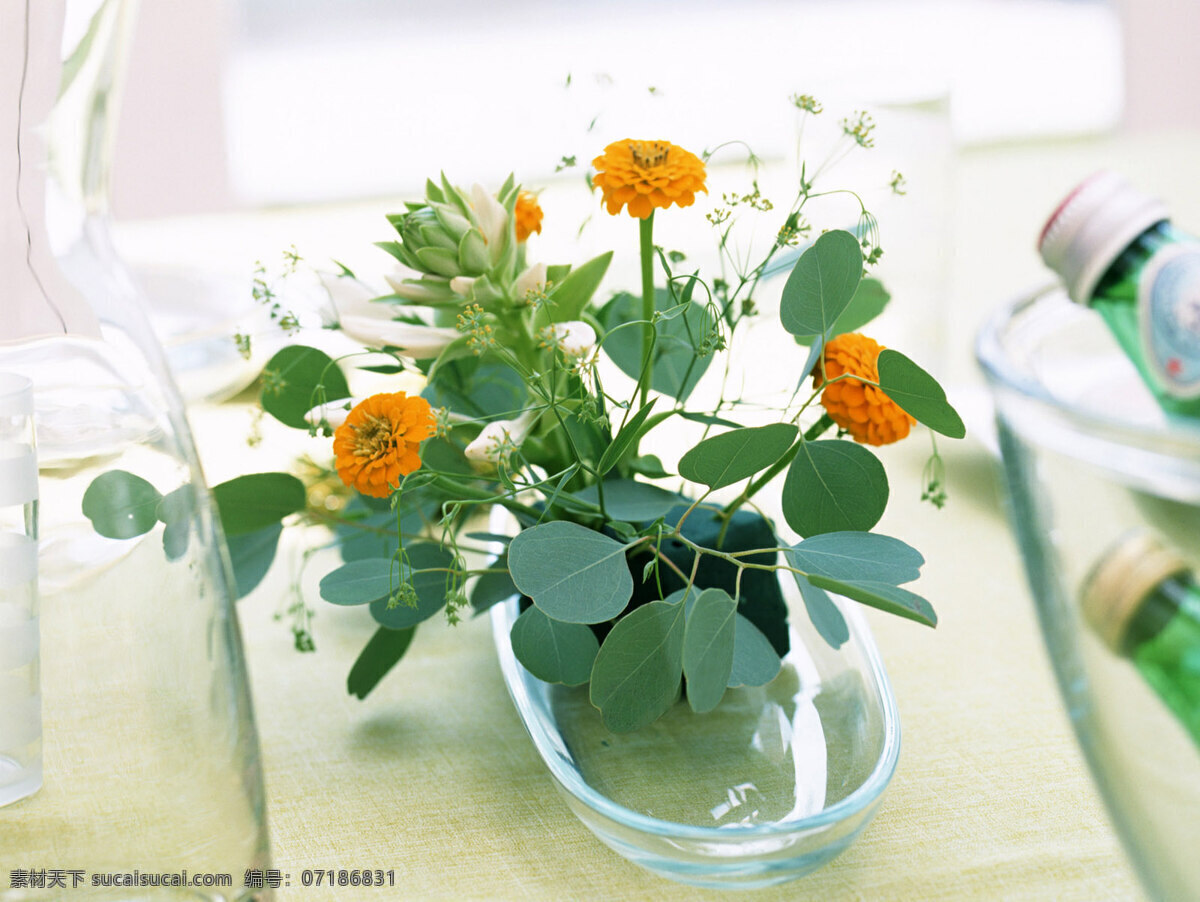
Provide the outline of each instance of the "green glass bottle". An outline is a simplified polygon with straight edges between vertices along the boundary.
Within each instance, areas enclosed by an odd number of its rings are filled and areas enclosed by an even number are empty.
[[[1138,532],[1125,537],[1096,567],[1085,582],[1081,597],[1084,618],[1113,651],[1128,658],[1200,747],[1200,588],[1187,562],[1148,533]]]
[[[1200,242],[1173,226],[1163,203],[1136,190],[1113,172],[1099,172],[1075,188],[1050,217],[1039,240],[1039,250],[1045,262],[1062,278],[1072,299],[1099,313],[1166,413],[1200,417]]]

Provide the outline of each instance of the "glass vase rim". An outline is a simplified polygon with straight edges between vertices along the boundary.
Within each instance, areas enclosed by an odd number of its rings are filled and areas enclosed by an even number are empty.
[[[1004,304],[987,317],[978,333],[975,342],[975,358],[995,397],[999,390],[1007,390],[1059,417],[1077,430],[1124,446],[1146,448],[1178,447],[1200,460],[1200,422],[1194,425],[1182,417],[1173,417],[1162,423],[1139,423],[1104,413],[1097,409],[1078,406],[1054,395],[1041,380],[1020,370],[1006,344],[1006,331],[1018,317],[1038,305],[1066,298],[1065,291],[1055,282],[1021,294]]]

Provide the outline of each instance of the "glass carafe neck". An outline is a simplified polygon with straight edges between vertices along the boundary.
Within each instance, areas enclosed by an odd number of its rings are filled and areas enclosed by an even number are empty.
[[[4,286],[0,324],[0,345],[56,335],[98,336],[98,320],[88,304],[64,277],[55,260],[46,223],[46,152],[43,130],[58,96],[64,0],[0,0],[0,191],[7,199],[0,203],[0,271]]]

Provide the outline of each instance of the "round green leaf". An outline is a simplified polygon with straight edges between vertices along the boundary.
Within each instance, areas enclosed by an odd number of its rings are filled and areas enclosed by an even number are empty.
[[[213,487],[213,495],[226,536],[235,536],[253,532],[280,521],[283,517],[304,509],[307,498],[304,483],[288,473],[270,472],[241,476]]]
[[[683,455],[679,463],[679,475],[689,480],[717,489],[744,479],[776,462],[790,448],[798,433],[797,427],[785,422],[765,426],[737,429],[703,440]]]
[[[706,589],[690,605],[687,613],[683,644],[683,671],[687,679],[687,694],[689,705],[698,714],[714,709],[722,698],[732,671],[734,654],[736,602],[722,589]]]
[[[890,300],[890,295],[879,280],[872,278],[863,278],[859,283],[851,302],[838,318],[830,334],[830,338],[845,333],[858,331],[882,312]],[[813,335],[803,336],[799,335],[795,338],[799,344],[809,345],[821,336]]]
[[[878,522],[885,509],[889,492],[886,472],[877,457],[861,445],[840,440],[805,441],[789,468],[782,492],[783,513],[789,526],[803,537],[845,530],[868,531]]]
[[[390,629],[401,630],[409,628],[432,617],[445,607],[449,575],[447,571],[453,564],[453,555],[441,546],[430,543],[415,543],[404,546],[408,564],[403,569],[403,577],[416,593],[416,606],[399,601],[390,604],[388,597],[379,598],[370,604],[370,613],[377,623]]]
[[[513,539],[509,549],[509,569],[515,585],[552,619],[576,623],[596,623],[612,619],[623,611],[633,593],[633,580],[626,562],[624,545],[598,532],[568,521],[553,521],[524,530]]]
[[[830,331],[853,298],[861,278],[863,261],[859,240],[846,230],[832,230],[821,235],[799,258],[783,289],[780,305],[780,318],[785,331],[798,336],[824,335]]]
[[[727,684],[731,688],[741,686],[758,686],[767,684],[778,674],[781,664],[781,658],[765,635],[749,620],[738,613],[735,618],[733,662]]]
[[[349,562],[334,570],[321,579],[318,591],[324,600],[337,605],[348,606],[366,604],[388,597],[397,585],[397,577],[392,560],[383,558],[371,558]]]
[[[145,479],[123,470],[113,470],[104,473],[94,479],[85,492],[82,501],[82,512],[92,523],[97,533],[107,538],[126,539],[141,535],[153,528],[158,521],[158,507],[163,496]]]
[[[592,704],[600,709],[604,724],[614,732],[628,732],[650,723],[667,711],[677,698],[682,674],[682,654],[684,635],[684,605],[655,601],[639,607],[620,620],[606,638],[598,653],[592,670],[589,693]]]
[[[282,524],[276,523],[255,532],[228,538],[228,544],[238,598],[244,597],[258,585],[269,570],[275,556],[279,539],[282,532]]]
[[[693,300],[681,305],[666,289],[657,289],[655,297],[656,308],[661,312],[672,311],[670,315],[656,323],[656,340],[651,368],[651,388],[681,401],[685,400],[706,370],[713,358],[711,353],[701,356],[697,350],[713,325],[708,309]],[[642,326],[629,324],[642,319],[642,299],[623,291],[614,296],[601,313],[601,320],[607,332],[602,341],[603,349],[624,373],[634,379],[639,377],[642,365]]]
[[[325,353],[314,348],[294,344],[277,352],[265,366],[261,402],[264,409],[278,420],[295,428],[309,428],[305,415],[323,401],[330,402],[350,397],[350,392],[344,376],[337,364]],[[318,391],[318,386],[323,388],[324,399]]]
[[[791,566],[809,573],[835,578],[859,579],[883,582],[897,585],[917,579],[924,559],[920,552],[900,540],[888,536],[866,532],[835,532],[812,536],[802,541],[786,552],[786,558]]]
[[[560,683],[570,686],[581,685],[589,680],[593,664],[599,649],[599,640],[588,625],[552,620],[535,606],[530,606],[515,620],[510,635],[514,654],[524,667],[537,678],[549,683]]]
[[[877,363],[880,388],[898,405],[917,420],[932,429],[951,438],[959,439],[965,437],[965,426],[960,416],[949,403],[941,386],[932,376],[903,354],[890,349],[885,349],[879,353]]]

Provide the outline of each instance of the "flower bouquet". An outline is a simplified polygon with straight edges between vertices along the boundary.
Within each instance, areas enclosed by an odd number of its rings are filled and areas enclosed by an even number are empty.
[[[590,183],[608,214],[636,220],[641,277],[638,291],[602,291],[612,252],[577,265],[532,263],[529,242],[545,221],[537,198],[509,179],[496,193],[429,180],[423,197],[389,219],[396,235],[378,245],[404,267],[382,295],[345,270],[322,277],[337,313],[330,324],[365,346],[363,352],[338,359],[299,343],[277,352],[262,373],[262,408],[281,423],[308,431],[316,445],[301,474],[250,473],[214,489],[241,593],[253,588],[269,565],[285,521],[326,524],[336,538],[343,562],[320,580],[320,597],[329,604],[366,606],[378,627],[349,672],[348,691],[363,699],[404,655],[419,624],[441,614],[452,622],[519,595],[522,609],[511,629],[512,650],[523,666],[542,681],[582,687],[611,732],[634,731],[657,720],[683,696],[694,713],[712,712],[730,687],[764,685],[776,677],[791,640],[779,575],[795,580],[816,630],[835,648],[847,632],[830,592],[932,627],[937,619],[929,602],[903,586],[918,576],[923,556],[899,539],[873,533],[890,493],[884,466],[870,448],[901,440],[917,422],[948,437],[963,437],[963,425],[934,378],[902,354],[859,333],[888,300],[880,283],[865,274],[879,258],[878,228],[860,199],[856,230],[814,230],[806,204],[825,193],[803,170],[787,212],[777,213],[758,191],[727,196],[707,214],[724,271],[711,279],[654,243],[655,215],[679,215],[707,190],[706,159],[666,141],[613,142],[594,161]],[[727,393],[730,345],[748,321],[770,315],[793,338],[794,357],[778,364],[792,379],[792,396],[773,408],[756,408]],[[171,503],[136,474],[108,473],[93,486],[90,517],[127,537],[165,523],[164,540],[171,554]],[[746,266],[732,251],[732,228],[743,211],[777,217],[772,241],[757,263]],[[345,374],[350,366],[369,370],[409,387],[354,399]],[[701,430],[699,439],[668,460],[645,449],[656,436],[681,424]],[[767,273],[790,267],[776,313],[762,314],[753,299]],[[785,542],[754,499],[780,482],[782,518],[801,541]],[[720,398],[701,408],[690,400],[704,377],[725,370]],[[868,147],[869,119],[844,122],[848,141]],[[924,492],[940,505],[939,459],[935,447]],[[296,644],[311,648],[306,605],[300,604]],[[278,306],[260,279],[259,297]]]

